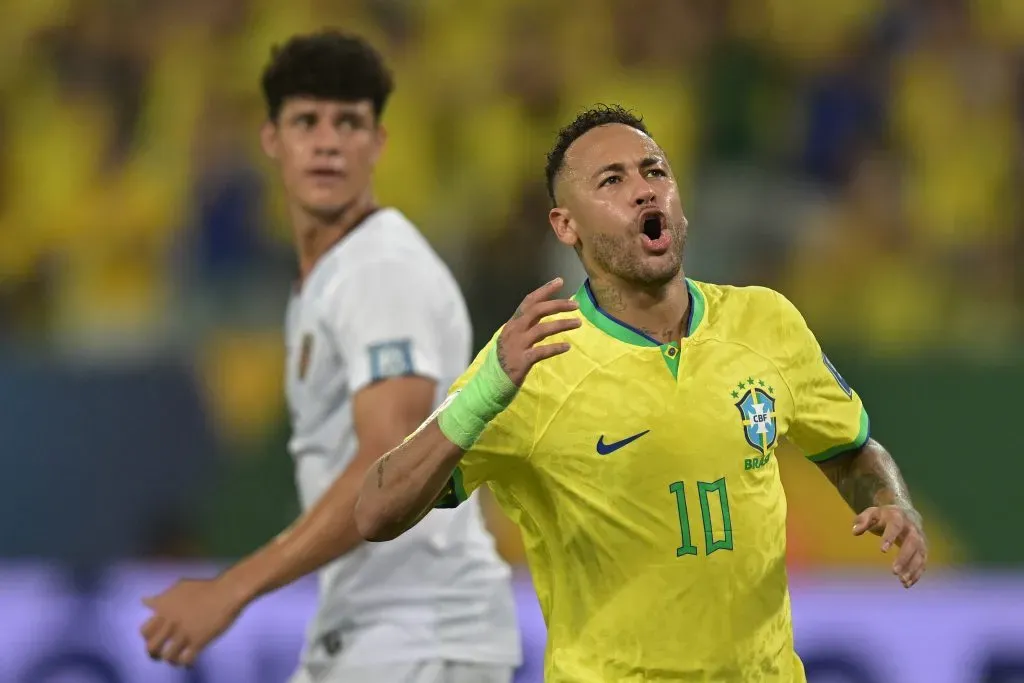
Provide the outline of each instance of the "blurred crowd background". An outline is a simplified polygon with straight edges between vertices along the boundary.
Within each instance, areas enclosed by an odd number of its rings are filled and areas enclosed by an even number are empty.
[[[546,221],[543,160],[559,126],[594,103],[620,103],[641,113],[672,161],[690,222],[686,274],[700,280],[776,287],[797,304],[844,375],[865,398],[876,437],[892,449],[928,522],[935,568],[1021,570],[1019,483],[1024,476],[1020,389],[1024,384],[1024,2],[1005,0],[654,0],[648,2],[517,0],[34,0],[3,4],[0,36],[0,556],[50,558],[88,568],[124,558],[230,558],[249,551],[291,521],[298,510],[287,452],[280,325],[295,261],[277,182],[259,150],[257,130],[265,115],[257,81],[273,46],[294,33],[332,26],[365,34],[388,57],[398,88],[383,117],[391,138],[377,175],[378,198],[412,217],[451,266],[467,294],[480,347],[526,292],[556,273],[579,285],[575,255],[557,246]],[[795,572],[888,566],[874,541],[848,538],[850,514],[813,467],[791,454],[781,459],[790,500],[791,568]],[[506,558],[522,562],[516,532],[496,512],[490,519]]]

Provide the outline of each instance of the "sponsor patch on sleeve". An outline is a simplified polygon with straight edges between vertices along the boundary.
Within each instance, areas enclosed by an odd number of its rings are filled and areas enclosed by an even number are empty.
[[[853,391],[851,387],[840,374],[827,356],[822,352],[822,359],[826,367],[846,394],[852,399],[853,395]]]
[[[372,345],[368,347],[370,363],[370,375],[372,382],[390,378],[409,375],[414,373],[411,340],[393,340]]]

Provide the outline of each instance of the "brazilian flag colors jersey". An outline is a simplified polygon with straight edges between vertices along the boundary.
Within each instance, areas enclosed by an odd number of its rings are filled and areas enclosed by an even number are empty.
[[[774,453],[781,439],[789,438],[816,462],[861,446],[868,439],[868,419],[859,397],[832,366],[795,306],[769,288],[721,286],[686,280],[690,302],[687,335],[679,343],[661,344],[599,309],[587,283],[576,295],[584,325],[557,338],[572,343],[571,351],[535,365],[512,405],[491,422],[454,474],[442,506],[455,505],[485,482],[509,517],[521,528],[533,580],[548,629],[545,675],[547,683],[671,681],[731,683],[804,683],[803,668],[794,651],[785,562],[786,501]],[[478,368],[494,339],[451,389],[456,392]]]

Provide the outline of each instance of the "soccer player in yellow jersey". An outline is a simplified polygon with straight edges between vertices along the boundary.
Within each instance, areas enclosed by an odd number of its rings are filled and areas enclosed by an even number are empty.
[[[396,537],[434,504],[455,505],[485,482],[508,515],[520,526],[549,636],[545,669],[548,683],[657,681],[798,683],[806,680],[794,650],[785,564],[786,501],[774,453],[781,439],[789,438],[820,466],[856,512],[853,534],[871,531],[882,536],[882,549],[901,547],[892,569],[909,588],[924,572],[927,553],[921,522],[891,455],[869,436],[869,420],[861,401],[828,360],[797,309],[781,295],[767,288],[718,286],[686,279],[680,269],[688,226],[668,160],[639,119],[616,107],[587,111],[562,131],[548,161],[551,225],[560,241],[576,250],[590,277],[570,301],[549,300],[562,284],[556,281],[531,294],[453,388],[448,401],[407,443],[383,457],[367,476],[355,517],[363,535],[376,541]]]
[[[925,569],[927,550],[920,520],[890,454],[869,436],[869,421],[859,398],[831,365],[796,308],[771,289],[718,286],[687,279],[680,270],[687,226],[669,163],[640,120],[618,107],[587,111],[562,131],[548,160],[548,180],[554,206],[548,217],[559,240],[575,248],[590,278],[571,300],[551,299],[562,285],[559,279],[530,294],[455,385],[443,405],[400,446],[383,456],[366,476],[355,513],[357,528],[366,540],[385,541],[403,534],[434,506],[456,505],[484,482],[521,530],[549,635],[545,667],[547,683],[621,683],[647,681],[739,683],[802,683],[806,676],[794,650],[785,567],[785,498],[774,453],[781,438],[791,439],[816,461],[856,512],[853,534],[880,534],[883,548],[900,547],[892,569],[906,587],[914,585]],[[328,542],[326,511],[313,509],[283,542],[281,552],[297,559]]]

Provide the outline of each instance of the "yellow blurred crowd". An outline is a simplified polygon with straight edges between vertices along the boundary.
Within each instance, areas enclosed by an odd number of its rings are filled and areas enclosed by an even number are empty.
[[[0,28],[0,328],[19,339],[72,339],[72,344],[161,337],[173,323],[191,236],[201,229],[200,197],[240,163],[264,172],[255,134],[264,114],[257,81],[272,47],[293,33],[330,25],[364,33],[386,54],[396,74],[397,91],[384,116],[391,140],[377,178],[381,201],[396,204],[421,225],[471,289],[523,291],[510,272],[530,282],[530,265],[514,255],[547,248],[541,168],[555,131],[579,109],[598,102],[619,102],[641,112],[670,157],[694,215],[701,215],[701,179],[707,169],[747,167],[816,188],[776,246],[763,248],[740,232],[730,245],[771,262],[759,275],[794,299],[820,331],[890,355],[948,348],[993,354],[1019,347],[1021,339],[1021,168],[1024,72],[1013,56],[1024,44],[1024,3],[996,0],[905,4],[868,0],[662,0],[638,4],[618,1],[456,0],[35,0],[7,6]],[[878,130],[854,132],[833,177],[821,179],[801,164],[816,115],[808,104],[816,88],[841,103],[821,120],[839,121],[862,103],[843,104],[843,77],[865,76],[881,110]],[[272,182],[250,195],[257,204],[248,228],[277,251],[289,247],[279,197]],[[692,221],[695,242],[720,226]],[[750,280],[750,272],[726,274],[738,281]],[[687,265],[700,278],[700,262]]]

